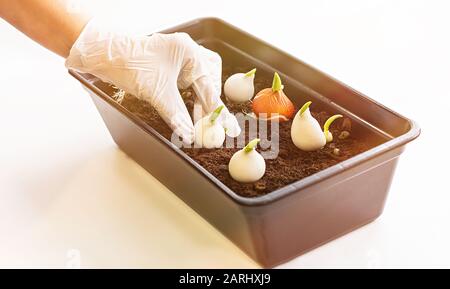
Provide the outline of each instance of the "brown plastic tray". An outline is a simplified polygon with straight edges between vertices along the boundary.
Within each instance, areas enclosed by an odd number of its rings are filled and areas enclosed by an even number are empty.
[[[235,66],[248,64],[259,69],[259,75],[276,71],[283,77],[288,94],[298,106],[308,100],[313,100],[317,109],[324,108],[329,111],[344,113],[353,120],[355,132],[371,142],[372,149],[311,176],[263,196],[255,198],[245,198],[238,195],[144,122],[111,99],[111,89],[95,77],[70,71],[89,91],[113,138],[119,147],[250,256],[265,267],[272,267],[293,258],[375,220],[382,213],[387,195],[398,159],[406,144],[419,136],[420,130],[414,122],[400,115],[292,56],[219,19],[213,18],[203,18],[186,23],[163,32],[186,32],[199,43],[221,54],[224,64]]]

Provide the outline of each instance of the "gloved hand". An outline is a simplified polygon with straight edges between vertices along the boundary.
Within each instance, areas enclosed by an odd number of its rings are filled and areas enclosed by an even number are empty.
[[[122,35],[109,31],[101,31],[92,20],[85,28],[73,46],[66,61],[66,67],[97,76],[103,81],[111,83],[123,90],[149,102],[158,112],[164,120],[185,143],[192,143],[194,138],[194,128],[193,123],[178,90],[192,86],[197,95],[196,106],[204,114],[210,113],[223,104],[220,98],[221,90],[221,75],[222,63],[219,55],[197,44],[186,33],[162,34],[156,33],[150,36],[135,37]],[[241,130],[235,117],[226,108],[222,113],[221,121],[228,135],[232,137],[238,136]]]

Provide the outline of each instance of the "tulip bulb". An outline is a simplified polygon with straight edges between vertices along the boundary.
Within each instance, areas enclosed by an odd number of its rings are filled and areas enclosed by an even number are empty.
[[[309,101],[302,107],[295,117],[292,124],[291,131],[291,137],[294,144],[300,149],[304,151],[313,151],[321,149],[325,146],[327,142],[331,142],[333,139],[332,133],[329,130],[330,125],[337,119],[341,117],[341,115],[337,115],[333,116],[327,120],[324,126],[324,130],[321,129],[320,125],[316,119],[311,115],[309,108],[312,103],[313,102]]]
[[[238,73],[231,76],[227,79],[224,85],[224,92],[227,99],[233,102],[240,103],[246,102],[252,99],[254,95],[254,81],[256,72],[256,68],[247,73]]]
[[[218,148],[222,147],[225,140],[225,130],[223,126],[217,122],[217,119],[224,108],[223,104],[212,113],[208,115],[197,121],[194,127],[194,131],[195,137],[194,136],[195,144],[198,146],[209,149],[214,148]]]
[[[250,142],[245,148],[235,153],[232,157],[229,163],[229,172],[232,178],[237,181],[243,183],[250,183],[255,182],[259,180],[264,176],[266,168],[266,164],[264,159],[255,149],[260,140],[256,139]]]
[[[265,117],[269,119],[277,118],[280,121],[285,121],[291,118],[294,114],[295,108],[293,104],[283,91],[284,87],[282,84],[280,77],[277,72],[276,74],[275,72],[273,81],[272,88],[268,88],[264,89],[257,94],[253,100],[253,111],[257,117]]]

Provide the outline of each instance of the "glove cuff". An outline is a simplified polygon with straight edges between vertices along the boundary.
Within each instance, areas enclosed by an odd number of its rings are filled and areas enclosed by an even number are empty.
[[[101,26],[96,18],[92,18],[86,25],[73,45],[65,62],[66,68],[75,70],[86,73],[92,73],[96,72],[106,65],[110,63],[108,55],[110,55],[109,51],[111,51],[111,45],[114,34]]]

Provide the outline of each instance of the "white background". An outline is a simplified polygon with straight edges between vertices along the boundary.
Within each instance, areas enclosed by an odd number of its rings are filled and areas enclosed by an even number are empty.
[[[0,267],[166,267],[254,268],[256,264],[116,147],[90,99],[77,82],[67,75],[61,59],[37,45],[4,22],[0,23]],[[419,122],[423,130],[421,137],[409,146],[402,157],[391,189],[385,212],[376,222],[279,267],[281,268],[352,267],[450,267],[450,200],[448,184],[450,155],[448,117],[450,106],[450,76],[449,7],[445,1],[137,1],[90,1],[84,1],[93,14],[102,15],[116,28],[146,34],[199,16],[218,16],[283,49],[352,86],[382,103]]]

